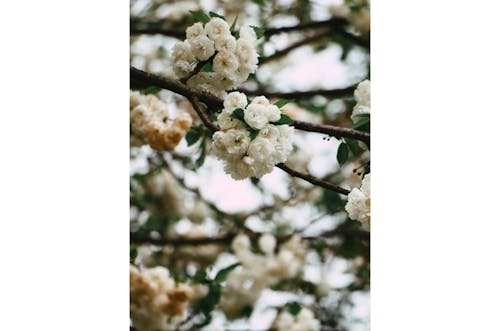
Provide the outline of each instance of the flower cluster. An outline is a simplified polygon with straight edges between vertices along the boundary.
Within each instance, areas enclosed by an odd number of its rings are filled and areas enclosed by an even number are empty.
[[[366,174],[364,178],[361,185],[360,189],[354,188],[348,195],[348,201],[345,208],[350,218],[358,221],[362,223],[364,230],[365,228],[368,232],[370,229],[370,174]]]
[[[341,4],[335,4],[330,7],[330,11],[333,16],[347,19],[355,28],[361,32],[370,32],[370,0],[346,0]]]
[[[370,80],[365,80],[360,82],[354,92],[354,96],[357,103],[356,104],[353,109],[353,114],[352,112],[351,118],[353,119],[357,116],[363,114],[370,114]]]
[[[188,303],[191,299],[193,295],[193,291],[187,284],[177,283],[171,278],[167,269],[163,267],[157,267],[149,269],[139,269],[134,266],[130,266],[130,310],[131,318],[136,329],[140,331],[167,330],[180,321]],[[170,317],[171,323],[166,322],[168,317]]]
[[[277,284],[280,280],[293,278],[298,276],[301,271],[304,262],[306,251],[306,246],[301,240],[300,236],[294,236],[279,247],[281,248],[276,253],[276,238],[270,234],[264,234],[259,239],[259,247],[263,254],[259,254],[252,252],[251,243],[249,237],[243,234],[239,234],[232,242],[232,247],[241,265],[230,273],[227,279],[224,293],[220,303],[221,308],[229,314],[234,314],[238,312],[246,306],[254,304],[264,289]]]
[[[239,31],[239,39],[232,35],[228,23],[221,18],[215,17],[204,25],[200,21],[187,28],[185,40],[176,44],[172,52],[171,60],[175,74],[180,78],[190,77],[187,81],[188,86],[217,95],[222,98],[226,95],[226,91],[237,87],[248,79],[248,76],[256,71],[258,62],[258,54],[256,48],[257,37],[254,30],[248,26],[243,26]],[[194,72],[198,64],[205,62],[212,65],[200,72]]]
[[[263,96],[256,97],[253,101],[248,104],[246,95],[238,92],[232,92],[224,99],[224,108],[217,118],[220,130],[213,134],[213,146],[214,154],[220,159],[225,161],[225,172],[230,174],[232,178],[238,180],[250,177],[255,177],[259,178],[272,171],[275,164],[285,162],[292,149],[293,128],[286,124],[276,125],[282,116],[280,110],[276,105],[270,104],[268,100]]]
[[[275,323],[277,331],[320,331],[320,322],[314,318],[314,314],[310,310],[306,308],[302,308],[299,313],[295,316],[286,310],[284,310],[279,314]]]
[[[161,100],[152,94],[144,95],[136,91],[130,93],[130,113],[131,135],[130,141],[132,146],[140,146],[148,144],[153,148],[159,150],[173,150],[183,138],[191,126],[192,122],[191,116],[186,113],[182,113],[172,120],[169,119],[169,108],[167,103]]]

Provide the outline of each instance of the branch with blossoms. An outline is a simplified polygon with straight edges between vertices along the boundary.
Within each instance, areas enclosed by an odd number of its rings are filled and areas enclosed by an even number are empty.
[[[171,91],[184,96],[192,103],[193,107],[203,123],[208,128],[214,133],[220,129],[210,119],[207,106],[207,110],[200,102],[206,100],[206,105],[213,105],[219,108],[223,105],[223,101],[215,96],[205,92],[198,92],[175,80],[171,79],[166,79],[156,75],[142,71],[136,68],[130,67],[131,82],[139,82],[144,86],[149,86],[153,85],[158,87],[167,89]],[[350,138],[362,141],[369,145],[370,139],[370,134],[365,132],[352,129],[327,125],[322,125],[299,121],[294,121],[293,125],[299,130],[322,133],[339,138],[341,137]],[[349,190],[343,188],[336,185],[317,178],[311,175],[302,173],[290,168],[281,162],[276,166],[291,175],[307,181],[313,184],[345,195],[349,194]]]
[[[288,26],[272,28],[268,28],[263,31],[263,36],[268,37],[281,33],[296,32],[321,28],[328,28],[329,34],[332,35],[337,35],[351,41],[352,43],[365,48],[370,49],[370,37],[364,38],[347,31],[346,27],[349,26],[349,22],[345,19],[341,18],[332,18],[327,20],[317,21],[300,24],[292,26]],[[130,35],[153,35],[157,34],[180,39],[184,39],[186,35],[184,30],[182,31],[175,29],[162,27],[160,22],[141,22],[137,19],[131,21]]]

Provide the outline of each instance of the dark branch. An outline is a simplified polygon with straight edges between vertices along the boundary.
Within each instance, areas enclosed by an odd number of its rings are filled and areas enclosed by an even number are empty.
[[[338,89],[321,89],[306,91],[279,92],[266,91],[262,90],[253,90],[239,89],[239,91],[248,95],[252,96],[265,95],[269,97],[283,98],[290,99],[299,99],[312,97],[316,95],[320,95],[327,96],[333,98],[343,98],[352,97],[355,90],[358,84],[344,88]]]
[[[279,168],[286,172],[292,176],[300,178],[309,182],[313,184],[327,189],[332,190],[345,195],[349,194],[350,191],[336,185],[320,179],[308,174],[304,174],[295,170],[290,168],[284,164],[280,163],[275,166]]]
[[[330,125],[316,124],[296,120],[293,125],[297,129],[310,132],[315,132],[327,134],[331,136],[337,137],[342,137],[349,138],[365,142],[369,147],[370,141],[370,134],[365,132],[343,127],[339,127]]]
[[[293,43],[287,47],[281,50],[277,51],[273,54],[269,56],[261,58],[259,62],[259,65],[272,61],[285,56],[293,50],[302,46],[306,45],[324,38],[331,35],[331,32],[327,30],[321,33],[307,37],[303,38],[303,39]]]

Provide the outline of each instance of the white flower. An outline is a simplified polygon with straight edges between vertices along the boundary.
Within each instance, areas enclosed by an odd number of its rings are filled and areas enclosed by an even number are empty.
[[[228,95],[224,100],[224,109],[231,112],[232,113],[233,110],[239,108],[244,109],[247,105],[247,98],[245,94],[238,92],[232,92],[228,94]]]
[[[370,80],[365,80],[360,82],[354,92],[354,96],[357,103],[354,107],[351,117],[354,120],[356,116],[363,114],[370,114],[370,107],[371,103],[370,98]]]
[[[247,124],[254,129],[260,130],[264,128],[268,122],[267,109],[268,109],[266,105],[256,104],[251,103],[244,111],[244,119]]]
[[[251,246],[250,240],[247,235],[243,234],[238,234],[233,240],[231,246],[232,249],[236,252],[247,250],[249,250]]]
[[[236,40],[233,36],[229,34],[230,35],[224,35],[218,38],[215,42],[215,49],[218,51],[234,52],[236,49]]]
[[[259,246],[262,251],[266,254],[268,255],[273,253],[275,249],[276,245],[276,239],[272,234],[266,233],[259,238]]]
[[[213,41],[217,41],[220,38],[224,36],[230,35],[230,31],[228,23],[223,20],[224,19],[219,18],[215,17],[217,18],[212,18],[205,26],[205,30],[208,35]]]
[[[250,144],[248,148],[248,156],[256,161],[261,163],[265,163],[265,162],[273,159],[272,155],[274,154],[274,147],[273,143],[269,140],[261,137],[256,137]]]
[[[226,149],[229,154],[238,155],[242,155],[246,152],[250,142],[250,133],[246,130],[231,129],[225,133],[222,140]]]
[[[238,39],[245,39],[252,43],[255,43],[257,40],[256,34],[254,30],[254,29],[249,26],[244,26],[240,28],[239,32],[240,38]]]
[[[198,22],[194,24],[186,29],[186,36],[188,40],[194,39],[195,38],[199,36],[205,36],[206,34],[202,23]]]
[[[176,75],[181,78],[188,76],[190,72],[194,70],[196,64],[195,62],[195,58],[192,52],[190,44],[186,41],[180,42],[175,45],[172,54],[172,58],[173,68]]]
[[[345,207],[348,214],[351,219],[356,220],[362,223],[364,229],[370,231],[370,174],[365,176],[362,182],[361,189],[356,188],[352,189],[348,196],[348,201]]]
[[[253,43],[247,39],[241,38],[237,40],[236,53],[241,63],[241,66],[246,69],[251,73],[255,72],[257,68],[258,60],[258,54]]]
[[[214,42],[207,37],[203,35],[199,36],[189,40],[190,46],[191,44],[191,49],[193,53],[199,60],[203,61],[207,60],[215,53]]]
[[[361,82],[360,82],[354,92],[354,95],[355,99],[359,105],[370,107],[370,80],[365,80]]]
[[[306,308],[302,308],[297,316],[291,315],[288,311],[284,310],[280,313],[276,321],[277,331],[320,331],[320,322],[316,319],[315,319],[313,314],[310,310]]]
[[[217,73],[227,78],[232,79],[235,75],[239,65],[238,60],[235,55],[229,52],[218,52],[215,57],[213,63],[213,70]]]
[[[231,112],[224,110],[218,115],[217,119],[218,125],[219,126],[221,130],[226,130],[238,128],[242,128],[243,127],[240,121],[231,117],[232,112]]]

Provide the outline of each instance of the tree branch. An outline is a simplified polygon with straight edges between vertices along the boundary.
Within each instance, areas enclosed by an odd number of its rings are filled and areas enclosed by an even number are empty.
[[[213,132],[220,130],[210,119],[207,112],[200,103],[201,99],[220,108],[223,101],[210,94],[197,92],[174,80],[162,78],[153,74],[147,73],[135,68],[131,67],[131,78],[142,83],[146,82],[159,87],[167,89],[187,97],[192,103],[195,110],[204,124]],[[298,129],[306,131],[323,133],[337,137],[347,137],[363,141],[369,144],[370,135],[364,132],[346,128],[316,124],[299,121],[295,121],[293,125]],[[311,183],[346,195],[350,192],[345,189],[317,178],[309,174],[303,174],[283,164],[278,164],[277,166],[291,175],[305,180]]]
[[[292,176],[300,178],[309,182],[315,185],[346,195],[350,193],[350,191],[336,185],[317,178],[309,174],[304,174],[288,167],[286,164],[280,163],[275,166],[279,168],[286,172]]]
[[[311,97],[317,95],[322,95],[327,96],[333,98],[341,98],[352,97],[357,84],[344,88],[338,89],[319,89],[306,91],[278,92],[260,90],[256,90],[238,89],[238,91],[246,94],[252,96],[265,95],[269,97],[283,98],[290,99],[299,99]]]

